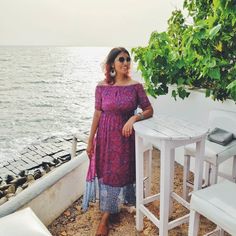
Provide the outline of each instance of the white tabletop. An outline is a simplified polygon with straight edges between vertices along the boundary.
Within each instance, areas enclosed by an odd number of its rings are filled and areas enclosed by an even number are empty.
[[[143,136],[156,138],[160,139],[171,140],[184,140],[201,137],[207,134],[208,130],[208,128],[202,126],[188,121],[172,117],[165,115],[159,115],[157,116],[153,116],[152,118],[137,122],[134,124],[134,128],[135,132],[142,135]]]

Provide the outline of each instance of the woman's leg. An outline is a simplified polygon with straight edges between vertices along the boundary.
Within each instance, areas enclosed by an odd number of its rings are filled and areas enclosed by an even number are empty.
[[[109,232],[109,219],[110,213],[108,212],[104,212],[100,221],[99,225],[97,229],[96,236],[107,236]]]

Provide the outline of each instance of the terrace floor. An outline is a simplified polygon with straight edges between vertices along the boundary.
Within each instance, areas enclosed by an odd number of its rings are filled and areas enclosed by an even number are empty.
[[[69,208],[48,227],[53,236],[94,236],[100,219],[101,215],[99,211],[98,203],[91,204],[89,210],[85,213],[81,213],[81,205],[82,199],[78,199],[77,201],[72,204]],[[111,224],[109,234],[111,236],[135,236],[137,235],[142,236],[147,235],[152,236],[159,235],[157,227],[150,221],[145,218],[144,221],[144,230],[139,233],[136,232],[135,227],[135,207],[122,207],[120,215],[120,222]],[[159,187],[159,170],[160,164],[159,153],[157,150],[153,150],[153,164],[152,191],[156,192]],[[182,179],[183,169],[181,165],[175,163],[175,177],[174,188],[177,193],[181,195],[182,189]],[[201,217],[200,229],[199,236],[203,235],[208,232],[214,229],[216,226],[205,218]],[[169,231],[169,236],[187,236],[188,228],[188,224],[184,224]],[[185,214],[188,210],[178,204],[179,203],[174,202],[174,206],[173,213],[170,218],[173,220],[174,219]],[[155,214],[158,214],[159,210],[159,203],[157,200],[156,202],[149,204],[148,208]]]

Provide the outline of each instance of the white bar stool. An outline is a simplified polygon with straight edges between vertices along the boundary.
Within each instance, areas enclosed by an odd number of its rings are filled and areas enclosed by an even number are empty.
[[[39,219],[35,214],[30,208],[25,208],[25,209],[18,211],[14,213],[1,218],[0,219],[0,235],[3,236],[52,236],[51,234],[46,227]]]
[[[210,141],[206,140],[205,152],[204,156],[206,167],[204,180],[205,178],[205,184],[203,184],[207,186],[218,183],[217,182],[217,177],[220,176],[229,180],[235,182],[236,178],[236,140],[232,141],[229,145],[225,146],[219,145]],[[183,186],[183,198],[186,199],[188,198],[188,188],[194,186],[189,182],[190,164],[190,159],[191,157],[195,157],[196,153],[194,145],[187,145],[189,146],[185,146],[185,158],[184,163]],[[231,173],[227,175],[220,172],[219,171],[219,165],[232,157],[234,157],[233,158],[232,172]]]
[[[225,146],[220,145],[206,140],[205,147],[205,152],[204,156],[205,162],[205,172],[204,177],[205,181],[204,185],[208,186],[217,183],[217,177],[220,176],[234,182],[236,181],[236,139],[231,142]],[[227,130],[233,133],[235,139],[236,137],[236,112],[225,111],[221,110],[214,110],[210,112],[209,119],[208,121],[210,129],[217,127]],[[185,154],[184,161],[183,187],[183,198],[186,199],[188,198],[188,188],[193,187],[189,180],[190,166],[190,161],[191,157],[196,157],[196,151],[194,145],[191,144],[184,147]],[[232,173],[226,175],[226,174],[219,172],[219,164],[233,157]]]
[[[198,236],[199,218],[199,214],[204,216],[221,228],[222,230],[219,230],[221,234],[219,235],[223,235],[223,229],[225,231],[234,236],[236,235],[236,203],[235,199],[236,193],[236,184],[227,180],[226,180],[221,183],[213,185],[207,188],[193,192],[191,197],[190,206],[190,216],[189,231],[188,236]]]

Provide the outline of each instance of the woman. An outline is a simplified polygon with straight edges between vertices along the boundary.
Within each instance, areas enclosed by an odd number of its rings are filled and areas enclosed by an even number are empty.
[[[135,141],[133,128],[133,124],[137,121],[151,117],[153,113],[152,107],[147,97],[141,84],[133,80],[129,75],[131,59],[129,52],[124,48],[121,47],[117,48],[113,48],[108,55],[105,64],[105,74],[106,78],[97,85],[95,95],[95,110],[86,152],[90,158],[95,157],[96,174],[98,179],[99,187],[99,193],[100,209],[103,213],[96,235],[108,235],[109,227],[109,218],[113,215],[119,213],[119,205],[122,193],[124,195],[123,200],[127,203],[135,204],[135,193],[134,189],[135,177]],[[134,112],[138,106],[142,109],[142,113],[134,114]]]

